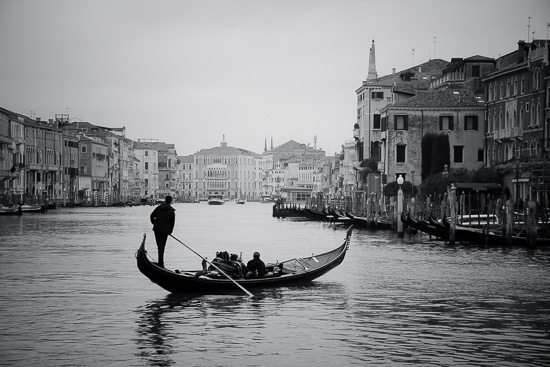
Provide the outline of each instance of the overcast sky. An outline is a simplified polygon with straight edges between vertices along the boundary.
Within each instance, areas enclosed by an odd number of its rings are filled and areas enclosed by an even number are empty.
[[[126,136],[131,139],[155,139],[176,145],[178,155],[190,155],[201,149],[218,146],[224,134],[228,145],[263,153],[265,139],[277,146],[291,139],[313,146],[316,134],[317,146],[331,155],[351,138],[356,117],[356,90],[367,77],[369,49],[374,38],[376,47],[376,66],[379,77],[435,58],[445,59],[481,55],[495,58],[515,50],[519,39],[527,40],[529,20],[536,39],[547,39],[550,5],[549,0],[429,0],[375,1],[225,0],[161,1],[73,0],[0,0],[0,106],[18,113],[48,119],[67,112],[73,121],[80,120],[111,127],[126,126]]]

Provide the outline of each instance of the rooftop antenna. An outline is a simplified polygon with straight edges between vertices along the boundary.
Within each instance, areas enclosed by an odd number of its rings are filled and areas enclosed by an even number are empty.
[[[414,57],[415,49],[413,48],[411,49],[412,57],[412,64],[414,67]]]
[[[528,22],[527,29],[528,27],[527,38],[527,42],[529,42],[530,32],[530,22],[531,16],[528,17]]]
[[[433,44],[434,52],[433,57],[435,60],[435,45],[437,41],[436,42],[437,37],[434,36],[433,38],[433,42],[434,46]]]

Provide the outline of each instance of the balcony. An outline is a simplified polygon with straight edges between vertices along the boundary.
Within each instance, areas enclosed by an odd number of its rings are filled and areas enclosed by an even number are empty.
[[[523,134],[523,129],[520,127],[514,127],[509,129],[495,130],[494,133],[494,139],[497,140],[506,140],[517,139],[522,138]]]

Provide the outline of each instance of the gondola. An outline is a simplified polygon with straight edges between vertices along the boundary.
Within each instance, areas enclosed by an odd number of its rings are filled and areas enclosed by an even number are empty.
[[[438,227],[433,226],[428,222],[424,220],[419,220],[411,216],[410,211],[404,219],[402,218],[407,225],[420,231],[430,235],[444,239],[448,239],[448,231]]]
[[[356,225],[363,228],[370,228],[373,226],[372,221],[366,218],[358,216],[356,216],[346,211],[346,216],[348,216],[353,222]]]
[[[213,271],[211,274],[200,271],[172,271],[159,266],[148,258],[145,248],[145,235],[136,255],[138,269],[154,283],[171,293],[198,293],[221,292],[238,290],[236,283],[246,288],[268,288],[284,286],[305,284],[323,275],[337,266],[343,261],[349,246],[353,226],[349,226],[343,244],[334,250],[321,254],[305,258],[296,258],[285,261],[276,265],[272,264],[266,264],[266,269],[280,269],[277,275],[270,273],[263,277],[246,279],[241,277],[235,277],[230,280]]]

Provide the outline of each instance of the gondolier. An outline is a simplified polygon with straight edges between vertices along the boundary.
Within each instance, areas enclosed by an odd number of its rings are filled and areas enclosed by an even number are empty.
[[[153,229],[158,249],[158,265],[164,268],[164,252],[168,236],[172,234],[175,223],[175,209],[170,205],[172,201],[172,197],[168,194],[165,199],[165,202],[156,207],[150,215],[150,220],[153,225]]]

